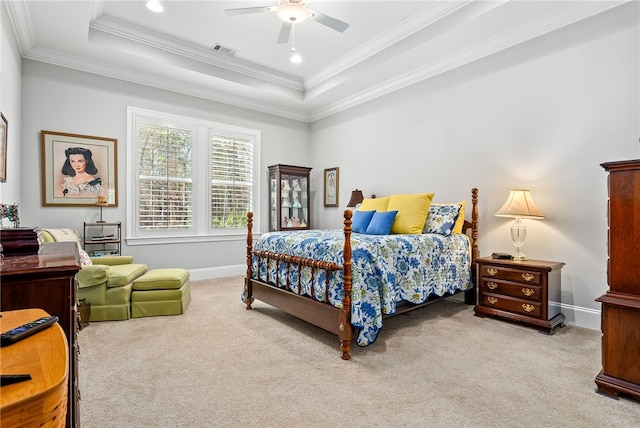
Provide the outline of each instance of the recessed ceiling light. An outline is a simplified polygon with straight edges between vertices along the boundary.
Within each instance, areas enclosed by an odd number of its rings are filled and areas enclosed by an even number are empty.
[[[163,7],[159,0],[151,0],[147,1],[146,5],[148,9],[154,12],[158,12],[158,13],[163,11]]]

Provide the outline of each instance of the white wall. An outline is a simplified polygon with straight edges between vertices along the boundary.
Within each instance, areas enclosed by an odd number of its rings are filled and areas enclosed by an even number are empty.
[[[447,74],[408,88],[342,114],[314,123],[311,128],[313,157],[315,170],[340,166],[340,208],[324,209],[315,204],[315,215],[322,219],[319,227],[339,227],[351,190],[359,188],[367,195],[435,191],[434,201],[453,202],[463,199],[468,200],[471,187],[479,187],[480,243],[481,256],[495,251],[513,252],[509,231],[512,220],[493,216],[513,188],[529,188],[546,218],[540,221],[526,220],[528,234],[524,249],[529,258],[561,261],[567,263],[562,272],[562,306],[568,321],[599,329],[599,304],[593,300],[607,290],[606,267],[607,260],[606,231],[607,178],[599,163],[639,157],[640,116],[638,4],[634,4],[564,29]]]
[[[22,191],[22,216],[24,225],[45,228],[70,227],[81,233],[83,221],[98,221],[100,210],[96,207],[41,207],[41,193],[39,173],[39,132],[45,130],[113,138],[118,139],[118,192],[119,206],[102,210],[105,221],[124,221],[126,217],[126,107],[131,106],[261,130],[261,159],[265,198],[267,167],[275,163],[310,164],[308,125],[298,122],[204,100],[37,62],[25,60],[23,67],[23,101],[24,105]],[[195,271],[208,270],[207,276],[244,273],[246,239],[243,235],[234,241],[191,244],[133,246],[123,245],[122,253],[135,256],[136,261],[148,264],[150,268],[179,266]],[[264,231],[267,227],[267,202],[260,207]],[[229,265],[237,269],[229,271]]]
[[[21,203],[20,156],[21,128],[21,56],[5,6],[3,3],[0,7],[0,110],[8,121],[7,162],[7,179],[5,183],[0,183],[0,202],[7,204]],[[13,225],[5,219],[3,225],[8,226]]]

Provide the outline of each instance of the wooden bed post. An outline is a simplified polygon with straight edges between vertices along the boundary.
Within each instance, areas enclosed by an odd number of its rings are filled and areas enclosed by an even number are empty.
[[[477,206],[478,202],[478,189],[473,187],[472,192],[472,237],[472,262],[474,270],[475,268],[475,260],[479,257],[478,240],[478,210]]]
[[[252,285],[251,281],[252,275],[252,236],[253,216],[253,212],[247,212],[247,227],[248,229],[247,238],[246,257],[247,269],[245,281],[246,309],[251,311],[252,289]]]
[[[474,305],[476,304],[477,295],[476,284],[476,260],[479,256],[478,241],[478,210],[477,206],[478,200],[478,189],[473,187],[471,192],[472,212],[472,218],[470,223],[471,229],[471,281],[473,285],[471,289],[465,290],[464,297],[465,304]]]
[[[352,230],[351,226],[352,222],[352,212],[349,210],[344,210],[344,233],[345,239],[343,253],[344,258],[343,273],[343,278],[344,282],[343,287],[344,294],[343,303],[343,307],[339,313],[339,337],[341,341],[342,359],[346,360],[350,360],[350,352],[352,336],[351,315],[351,302],[352,280],[352,252],[350,238]]]

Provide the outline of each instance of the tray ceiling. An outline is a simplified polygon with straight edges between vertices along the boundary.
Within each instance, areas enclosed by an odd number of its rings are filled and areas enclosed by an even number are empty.
[[[145,7],[145,1],[54,1],[4,1],[15,30],[23,57],[35,60],[195,96],[306,122],[312,122],[456,68],[618,6],[628,1],[454,1],[332,1],[316,0],[309,3],[310,8],[348,23],[349,27],[342,34],[310,19],[295,25],[296,50],[304,57],[301,64],[290,63],[291,44],[276,44],[282,22],[274,12],[230,16],[223,11],[228,8],[274,5],[278,0],[254,1],[161,1],[165,11],[156,14]]]

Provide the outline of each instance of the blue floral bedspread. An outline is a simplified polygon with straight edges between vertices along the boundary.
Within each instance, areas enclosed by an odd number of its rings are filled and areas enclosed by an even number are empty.
[[[353,233],[351,237],[352,251],[352,294],[351,323],[359,330],[357,341],[358,346],[365,346],[374,342],[383,324],[383,314],[393,314],[396,310],[396,304],[401,301],[408,301],[416,304],[425,302],[431,294],[439,296],[471,287],[471,262],[469,238],[465,235],[456,234],[449,236],[428,233],[419,235],[390,235],[378,236]],[[343,265],[343,251],[344,233],[342,229],[286,232],[274,232],[263,234],[254,245],[254,250],[263,250],[332,262]],[[273,261],[268,265],[254,256],[252,262],[252,277],[267,282],[267,270],[269,274],[269,282],[274,284],[277,272],[280,287],[285,288],[287,271],[286,263]],[[299,269],[292,264],[289,271],[291,291],[298,293],[298,287],[302,287],[301,294],[311,296],[312,267]],[[342,307],[343,294],[342,271],[330,272],[329,303],[336,307]],[[313,277],[313,288],[316,300],[324,300],[326,295],[325,271],[315,270]]]

